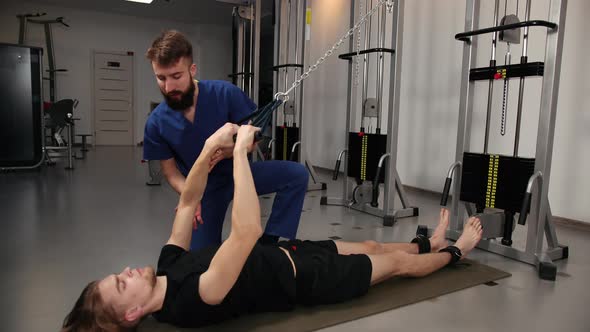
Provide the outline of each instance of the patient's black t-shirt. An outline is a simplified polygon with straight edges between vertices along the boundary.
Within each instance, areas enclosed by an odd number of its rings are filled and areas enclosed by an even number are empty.
[[[295,306],[295,281],[293,269],[290,261],[284,252],[276,246],[264,246],[256,244],[248,258],[234,286],[220,304],[212,306],[203,302],[199,294],[199,285],[200,275],[206,271],[219,246],[215,246],[194,252],[190,252],[174,245],[165,245],[162,249],[158,263],[157,276],[167,276],[167,288],[162,309],[152,314],[158,321],[170,323],[182,327],[198,327],[219,322],[247,313],[271,311],[289,311]]]

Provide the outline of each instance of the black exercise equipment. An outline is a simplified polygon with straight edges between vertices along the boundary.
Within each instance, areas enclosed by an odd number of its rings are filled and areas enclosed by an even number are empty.
[[[0,85],[0,147],[0,169],[31,169],[40,166],[43,161],[42,79],[42,64],[43,52],[41,48],[0,43],[0,74],[2,78]]]

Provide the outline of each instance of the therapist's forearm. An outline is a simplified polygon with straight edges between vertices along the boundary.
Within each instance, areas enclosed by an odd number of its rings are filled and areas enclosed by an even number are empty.
[[[170,186],[180,195],[183,190],[185,186],[186,179],[174,165],[173,169],[172,167],[167,167],[163,165],[162,170],[165,177]],[[169,168],[171,169],[166,169]]]
[[[180,195],[184,189],[186,181],[186,179],[183,175],[179,173],[178,175],[171,176],[168,180],[169,183],[172,188]]]

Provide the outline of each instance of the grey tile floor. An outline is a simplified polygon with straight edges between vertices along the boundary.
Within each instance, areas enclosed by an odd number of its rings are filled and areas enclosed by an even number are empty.
[[[85,160],[77,161],[75,171],[63,170],[63,163],[39,171],[0,173],[0,257],[4,271],[0,276],[0,331],[56,331],[86,283],[127,266],[155,265],[159,251],[169,235],[177,195],[166,185],[155,187],[146,187],[147,167],[141,164],[141,149],[129,147],[100,147],[90,151]],[[570,246],[569,260],[558,262],[558,277],[556,282],[538,280],[534,267],[479,250],[473,251],[471,258],[512,273],[512,277],[498,281],[496,286],[479,286],[329,328],[323,331],[390,331],[394,330],[437,331],[590,331],[590,232],[569,227],[557,226],[559,242]],[[394,227],[383,227],[379,219],[340,207],[320,206],[321,192],[308,192],[299,229],[299,238],[325,239],[334,235],[348,240],[406,241],[412,237],[418,224],[436,224],[439,196],[410,189],[408,193],[412,205],[420,206],[420,217],[401,219]],[[140,331],[176,331],[149,320],[140,326]],[[336,195],[342,186],[331,181],[329,173],[320,173],[328,184],[328,194]],[[270,210],[272,199],[262,198],[263,216]],[[516,230],[516,245],[522,245],[523,231]]]

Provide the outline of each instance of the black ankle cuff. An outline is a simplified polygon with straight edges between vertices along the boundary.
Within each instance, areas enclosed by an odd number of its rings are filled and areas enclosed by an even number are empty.
[[[446,265],[452,265],[454,264],[461,259],[462,255],[460,249],[455,246],[449,246],[438,251],[441,252],[447,252],[451,254],[451,261]]]
[[[419,234],[410,242],[413,243],[417,243],[418,245],[419,250],[419,254],[428,253],[430,253],[431,249],[431,246],[430,241],[426,236]]]

